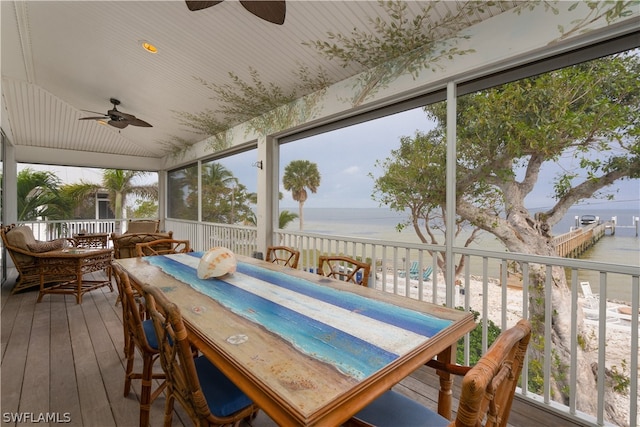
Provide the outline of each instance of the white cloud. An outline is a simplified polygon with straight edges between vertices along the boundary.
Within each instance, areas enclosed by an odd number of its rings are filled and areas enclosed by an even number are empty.
[[[355,166],[351,166],[343,170],[342,173],[348,175],[356,175],[360,173],[361,169],[359,166],[353,165]]]

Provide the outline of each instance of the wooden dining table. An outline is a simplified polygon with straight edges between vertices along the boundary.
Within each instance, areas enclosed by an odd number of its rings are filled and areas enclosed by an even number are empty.
[[[180,309],[192,343],[279,425],[324,426],[340,425],[377,397],[435,356],[450,361],[458,340],[475,327],[473,314],[376,290],[243,256],[237,256],[237,271],[219,278],[198,279],[197,268],[203,253],[193,253],[115,260],[128,274],[134,286],[145,284],[160,288]],[[438,409],[450,417],[450,401]]]

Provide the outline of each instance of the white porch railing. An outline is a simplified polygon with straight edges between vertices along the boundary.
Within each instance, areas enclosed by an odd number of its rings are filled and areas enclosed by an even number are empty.
[[[543,265],[549,274],[554,266],[564,267],[570,287],[570,346],[572,358],[566,373],[569,380],[569,401],[566,406],[552,401],[550,388],[551,364],[554,359],[552,346],[545,346],[543,370],[544,385],[539,395],[527,390],[528,359],[523,370],[523,387],[518,389],[519,397],[534,405],[544,405],[547,409],[585,424],[605,425],[605,402],[613,402],[605,369],[597,369],[597,389],[593,391],[597,399],[596,414],[584,414],[577,409],[577,350],[579,346],[591,352],[598,365],[614,372],[627,394],[617,395],[615,400],[628,409],[626,424],[632,426],[638,425],[638,392],[639,378],[638,313],[640,309],[640,267],[570,259],[461,248],[454,248],[453,253],[458,263],[460,256],[464,258],[465,266],[455,285],[447,287],[436,262],[437,254],[445,251],[446,247],[278,230],[274,235],[274,243],[297,247],[302,253],[299,268],[310,271],[315,268],[318,254],[322,252],[338,253],[370,261],[374,266],[369,286],[392,293],[444,305],[448,292],[454,292],[455,305],[479,312],[483,352],[486,348],[490,320],[503,330],[512,325],[520,318],[528,318],[529,292],[528,268],[533,264]],[[253,256],[257,249],[255,227],[234,226],[167,219],[163,228],[173,231],[175,238],[190,239],[193,249],[200,252],[214,246],[224,246],[239,254]],[[70,230],[86,229],[101,233],[114,227],[108,221],[56,221],[49,223],[29,223],[39,235],[53,238],[71,235]],[[579,282],[589,276],[592,285],[598,287],[600,297],[594,306],[589,306],[581,293]],[[607,301],[614,285],[630,288],[630,301]],[[580,308],[584,313],[585,325],[590,331],[590,346],[577,336]],[[552,304],[547,304],[544,342],[551,342]],[[421,274],[408,275],[412,261],[417,261],[419,273],[429,265],[434,271],[425,281]],[[509,266],[516,263],[521,266],[522,275],[510,275]],[[469,336],[464,339],[465,359],[469,357]],[[545,300],[551,300],[551,286],[546,286]],[[626,307],[622,314],[617,307]]]
[[[63,237],[73,237],[73,235],[83,232],[91,234],[110,234],[115,231],[116,225],[114,220],[60,220],[56,221],[28,221],[20,222],[20,225],[27,225],[33,230],[34,236],[37,240],[51,240]]]

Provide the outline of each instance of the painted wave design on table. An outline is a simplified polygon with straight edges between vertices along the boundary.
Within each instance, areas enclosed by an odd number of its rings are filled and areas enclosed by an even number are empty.
[[[235,313],[259,324],[284,339],[309,356],[333,365],[343,373],[360,381],[398,358],[398,354],[393,353],[324,323],[237,286],[225,280],[213,279],[198,279],[195,268],[186,259],[189,255],[178,257],[174,256],[168,257],[162,256],[148,257],[144,260],[160,268],[166,273],[188,284],[198,291],[211,297]]]
[[[357,310],[350,310],[339,306],[287,288],[271,282],[242,273],[237,272],[233,275],[224,278],[226,282],[308,317],[331,326],[392,353],[402,355],[412,350],[418,345],[428,339],[428,337],[370,317],[364,316]],[[189,258],[171,255],[173,258],[196,269],[198,262],[196,258]]]
[[[241,273],[275,285],[279,288],[284,288],[296,293],[296,300],[301,295],[311,298],[314,303],[322,301],[332,306],[339,307],[349,312],[359,314],[381,322],[374,326],[378,329],[390,324],[398,328],[400,333],[411,331],[419,337],[431,337],[450,325],[452,321],[401,307],[382,301],[373,300],[356,294],[318,285],[310,281],[298,278],[285,273],[262,268],[248,263],[238,263],[237,273]],[[196,268],[203,252],[193,252],[185,255],[181,254],[178,259]],[[401,348],[398,343],[393,343],[393,348],[402,355],[405,349]],[[411,349],[416,346],[415,341],[411,344]],[[394,333],[398,333],[397,329]]]
[[[435,317],[428,314],[400,307],[381,301],[374,300],[355,294],[317,285],[311,282],[294,277],[287,274],[261,268],[250,264],[239,263],[237,271],[274,284],[328,303],[373,319],[396,326],[404,330],[413,332],[422,336],[431,337],[450,325],[452,321]]]
[[[422,336],[431,337],[450,325],[452,321],[390,304],[383,301],[377,301],[352,293],[339,291],[332,288],[320,286],[312,282],[279,272],[261,268],[257,266],[245,263],[238,263],[237,273],[241,273],[304,295],[359,314]],[[190,256],[194,260],[184,262],[190,264],[196,268],[203,252],[192,252],[184,256]]]

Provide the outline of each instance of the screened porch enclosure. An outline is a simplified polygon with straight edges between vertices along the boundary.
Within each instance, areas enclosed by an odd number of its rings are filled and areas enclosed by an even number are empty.
[[[638,314],[640,300],[639,267],[625,262],[603,263],[463,246],[449,226],[439,243],[401,242],[355,235],[328,235],[281,225],[283,183],[286,167],[300,156],[293,149],[311,141],[327,158],[311,158],[320,166],[352,158],[352,166],[363,167],[368,149],[356,142],[373,140],[379,130],[339,140],[337,148],[319,139],[358,128],[353,126],[428,108],[439,118],[438,139],[443,150],[426,165],[441,178],[437,189],[443,201],[443,221],[453,225],[462,210],[456,205],[465,177],[459,170],[469,136],[463,123],[467,98],[501,86],[640,47],[640,12],[634,2],[498,2],[489,4],[454,2],[289,2],[283,26],[263,22],[235,2],[223,2],[198,15],[187,10],[183,2],[2,2],[2,152],[2,224],[21,223],[50,230],[71,221],[22,221],[16,207],[19,196],[17,164],[44,164],[158,172],[160,229],[169,230],[201,252],[219,244],[245,256],[264,254],[268,245],[285,244],[302,250],[300,268],[312,271],[319,253],[339,253],[370,260],[374,267],[368,285],[384,291],[479,312],[479,338],[466,337],[460,351],[463,363],[472,360],[473,347],[486,350],[493,324],[502,330],[519,317],[530,317],[538,307],[539,345],[527,362],[517,400],[551,414],[558,423],[637,425],[638,418]],[[107,101],[115,95],[122,99],[121,110],[154,123],[151,128],[102,126],[87,115],[111,110]],[[343,205],[357,196],[355,175],[324,175],[320,191],[334,183],[344,185],[333,201]],[[566,339],[550,347],[556,336],[555,283],[561,275],[568,285],[562,294]],[[142,31],[159,42],[158,55],[142,58],[126,49],[130,40],[140,41]],[[628,288],[627,317],[620,316],[615,302],[608,301],[614,280]],[[587,273],[601,298],[587,308],[579,284]],[[590,389],[580,388],[591,367],[584,366],[581,353],[603,367],[589,378]],[[625,392],[614,396],[623,412],[611,413],[612,377]],[[97,229],[119,229],[110,219],[90,222]],[[519,287],[508,286],[512,267],[517,265]],[[566,367],[555,362],[559,344],[565,353]],[[3,352],[3,367],[15,362],[15,353]],[[417,128],[410,124],[393,137],[411,135]],[[301,215],[291,198],[285,210]],[[69,16],[76,16],[87,25],[70,25]],[[422,123],[419,131],[429,133],[432,123]],[[578,332],[587,330],[591,347]],[[10,304],[3,297],[3,316]],[[28,298],[19,295],[20,304],[29,304]],[[23,397],[13,396],[18,409]],[[418,275],[411,272],[416,260]]]

